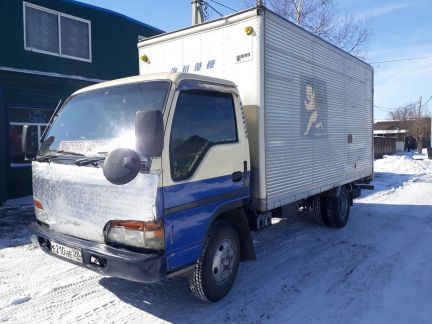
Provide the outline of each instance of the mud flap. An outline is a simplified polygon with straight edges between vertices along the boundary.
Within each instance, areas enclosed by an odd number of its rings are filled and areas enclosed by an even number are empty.
[[[241,251],[240,260],[243,261],[252,260],[256,260],[256,255],[250,230],[248,220],[244,211],[240,210],[234,213],[230,213],[230,219],[234,225],[239,235],[240,242],[241,246]]]

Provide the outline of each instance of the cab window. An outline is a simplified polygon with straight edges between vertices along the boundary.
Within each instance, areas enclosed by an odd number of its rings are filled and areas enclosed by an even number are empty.
[[[194,172],[207,152],[212,146],[238,142],[234,105],[232,94],[211,91],[193,90],[180,92],[177,103],[173,119],[170,142],[171,170],[172,180],[179,181],[188,179]]]

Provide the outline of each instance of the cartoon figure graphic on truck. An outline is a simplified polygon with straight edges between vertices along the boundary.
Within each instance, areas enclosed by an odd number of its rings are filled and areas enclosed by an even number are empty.
[[[318,121],[318,108],[316,100],[316,95],[314,90],[312,84],[307,84],[306,87],[306,99],[304,102],[305,108],[310,111],[311,111],[311,113],[307,127],[306,132],[305,130],[304,135],[308,135],[311,128],[313,126],[316,128],[323,128],[323,123]]]
[[[326,135],[327,110],[327,94],[326,96],[327,88],[325,82],[316,78],[306,77],[301,77],[301,108],[302,130],[302,135],[305,136]]]

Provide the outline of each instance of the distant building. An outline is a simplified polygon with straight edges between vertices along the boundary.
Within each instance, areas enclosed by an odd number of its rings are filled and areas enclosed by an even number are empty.
[[[398,139],[400,141],[404,141],[405,137],[407,134],[407,130],[403,129],[401,130],[395,129],[391,129],[389,130],[374,130],[374,136],[386,137],[387,136],[394,137]]]
[[[387,152],[383,154],[393,154],[397,152],[403,152],[405,148],[406,137],[407,135],[407,130],[398,130],[393,129],[389,130],[374,130],[374,138],[392,139],[388,142],[394,142],[394,152],[390,153]],[[383,144],[386,143],[380,140],[375,140],[376,144],[377,143]]]
[[[115,12],[71,0],[0,0],[0,19],[3,28],[0,29],[0,40],[2,47],[0,54],[0,131],[4,133],[0,134],[0,204],[7,199],[31,194],[31,167],[29,161],[25,161],[21,146],[21,136],[22,126],[26,124],[31,125],[30,131],[36,140],[40,137],[60,99],[64,99],[78,89],[102,81],[138,74],[138,56],[137,45],[138,37],[147,37],[162,33],[160,30]]]
[[[384,155],[391,155],[396,153],[397,151],[397,146],[398,140],[396,137],[380,136],[374,136],[374,157],[375,159],[379,159],[383,158]]]
[[[412,149],[417,149],[417,144],[415,140],[411,135],[419,121],[426,125],[426,129],[428,130],[423,138],[423,148],[431,146],[431,118],[420,118],[416,119],[410,119],[402,121],[396,120],[388,120],[375,122],[374,127],[374,137],[389,138],[396,138],[396,151],[402,151],[407,148],[408,144]]]

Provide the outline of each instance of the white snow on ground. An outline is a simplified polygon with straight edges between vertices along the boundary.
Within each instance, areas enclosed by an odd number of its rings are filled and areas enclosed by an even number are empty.
[[[205,304],[194,299],[189,292],[186,278],[175,278],[156,284],[148,285],[112,278],[104,278],[95,273],[49,256],[29,244],[27,225],[32,219],[32,211],[27,207],[10,206],[0,209],[0,323],[54,322],[58,323],[101,322],[106,323],[131,322],[192,322],[203,323],[228,322],[355,323],[432,323],[432,162],[421,155],[406,154],[399,156],[389,156],[375,162],[375,191],[365,192],[352,208],[350,223],[340,230],[315,225],[301,214],[282,219],[272,226],[253,235],[257,252],[257,261],[242,263],[235,285],[228,296],[217,304]]]

